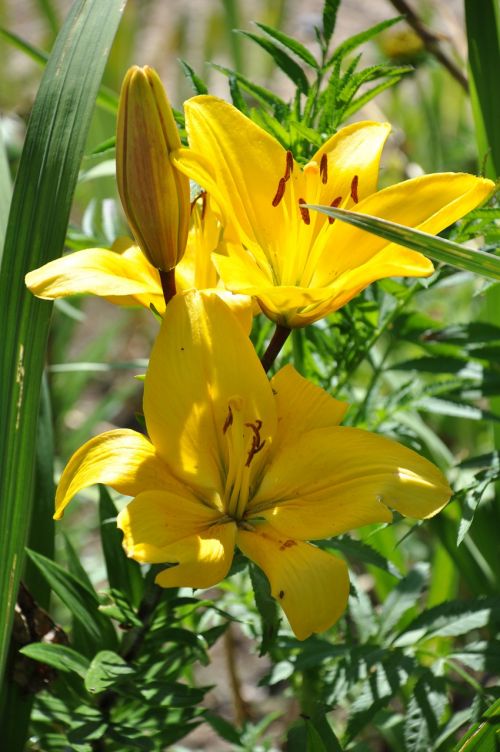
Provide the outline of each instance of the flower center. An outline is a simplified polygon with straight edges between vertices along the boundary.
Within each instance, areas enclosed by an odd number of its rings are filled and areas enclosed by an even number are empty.
[[[223,502],[225,513],[234,520],[241,521],[244,515],[250,492],[250,468],[255,455],[263,449],[265,442],[261,437],[262,420],[256,418],[253,422],[246,422],[243,413],[244,399],[236,395],[229,400],[227,416],[222,430],[226,443],[228,460],[224,491]]]

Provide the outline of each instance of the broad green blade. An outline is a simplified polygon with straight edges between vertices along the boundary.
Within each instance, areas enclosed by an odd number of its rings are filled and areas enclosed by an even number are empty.
[[[1,263],[3,247],[4,243],[10,205],[12,189],[10,172],[5,145],[1,128],[0,130],[0,263]]]
[[[31,116],[13,195],[0,276],[0,318],[3,334],[0,370],[0,531],[0,684],[4,670],[13,610],[24,558],[24,548],[30,523],[37,416],[51,304],[35,299],[24,286],[24,277],[27,272],[59,256],[63,248],[71,204],[95,100],[106,61],[126,0],[76,0],[58,37],[44,72]]]
[[[467,29],[470,89],[479,153],[479,165],[482,173],[493,179],[500,177],[500,98],[498,94],[498,75],[500,64],[500,12],[498,0],[465,0],[465,9]]]
[[[319,211],[329,216],[391,241],[420,252],[436,261],[446,263],[457,268],[500,281],[500,257],[478,250],[473,250],[448,240],[380,218],[348,210],[318,205],[307,205],[307,208]]]

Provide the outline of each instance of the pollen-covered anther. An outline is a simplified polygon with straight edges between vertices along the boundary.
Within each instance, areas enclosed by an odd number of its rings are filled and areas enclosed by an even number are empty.
[[[328,182],[328,158],[326,154],[323,154],[320,161],[320,170],[321,180],[324,185]]]
[[[299,198],[298,202],[301,215],[302,219],[306,225],[310,225],[310,214],[308,209],[304,206],[302,205],[306,204],[306,202],[303,198]]]
[[[358,190],[358,184],[359,180],[358,175],[355,175],[352,180],[351,185],[351,189],[350,194],[352,199],[355,203],[359,203]]]
[[[342,197],[338,195],[330,204],[331,207],[336,208],[339,206],[342,201]],[[328,217],[328,221],[330,225],[334,223],[335,219],[334,217]]]
[[[260,430],[262,426],[262,421],[258,419],[253,423],[245,423],[245,426],[251,428],[253,432],[252,442],[245,465],[249,467],[254,456],[260,451],[261,451],[265,444],[265,440],[261,440],[260,434]]]
[[[285,192],[286,181],[285,178],[280,178],[277,190],[275,195],[272,201],[272,206],[277,207],[281,201]]]
[[[292,152],[289,150],[287,150],[286,155],[286,167],[284,177],[285,182],[288,181],[293,171],[294,164]]]

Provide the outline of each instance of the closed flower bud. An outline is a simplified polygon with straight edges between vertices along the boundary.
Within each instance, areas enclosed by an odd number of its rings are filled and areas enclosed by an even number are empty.
[[[117,183],[122,204],[135,239],[150,262],[160,270],[169,271],[175,267],[184,254],[189,229],[190,201],[189,180],[173,166],[170,155],[182,146],[170,106],[161,82],[155,71],[146,65],[143,69],[134,65],[127,73],[122,86],[118,117],[116,149],[117,161]]]

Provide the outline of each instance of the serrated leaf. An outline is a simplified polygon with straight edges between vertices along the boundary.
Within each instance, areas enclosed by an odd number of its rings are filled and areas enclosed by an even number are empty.
[[[191,84],[196,95],[203,95],[208,93],[208,89],[202,79],[197,75],[193,69],[187,62],[182,59],[179,59],[179,62],[184,73],[191,83]]]
[[[416,644],[418,641],[427,640],[437,637],[449,637],[463,635],[474,629],[478,629],[486,626],[494,616],[500,616],[500,602],[493,598],[480,599],[461,601],[449,601],[423,612],[412,622],[407,627],[393,643],[396,647]]]
[[[242,30],[238,30],[239,34],[253,41],[270,54],[276,64],[290,79],[298,88],[302,93],[307,94],[309,88],[309,84],[306,76],[302,68],[286,53],[279,47],[264,37]]]
[[[73,649],[64,645],[35,642],[21,648],[19,652],[36,661],[49,665],[58,670],[68,672],[73,672],[84,678],[90,665],[89,660]]]
[[[107,650],[102,650],[95,656],[90,665],[84,679],[85,687],[89,693],[96,694],[104,691],[123,681],[131,678],[135,673],[135,669],[128,665],[124,659],[115,652]]]
[[[429,566],[424,564],[417,564],[404,579],[400,581],[384,602],[380,615],[380,635],[383,637],[389,634],[398,623],[404,614],[416,604],[420,595],[428,580],[429,570]]]
[[[461,269],[496,280],[500,280],[500,257],[478,250],[471,249],[449,240],[420,231],[391,221],[349,210],[308,204],[308,208],[316,210],[329,216],[340,220],[390,241],[418,251],[436,261],[446,263],[456,268]]]
[[[354,539],[347,535],[343,535],[329,541],[325,542],[324,547],[340,551],[346,557],[363,563],[372,565],[390,574],[398,579],[401,579],[401,574],[396,566],[368,544],[362,541]]]
[[[255,84],[244,76],[219,64],[211,63],[211,67],[219,71],[228,77],[234,77],[245,91],[249,93],[261,102],[283,111],[287,109],[286,103],[278,96],[269,90]]]
[[[318,69],[319,67],[318,63],[310,51],[299,42],[280,31],[269,26],[263,23],[256,22],[256,25],[262,30],[270,36],[275,39],[286,47],[314,69]]]
[[[324,40],[328,45],[335,28],[337,14],[340,4],[340,0],[325,0],[323,8],[323,17],[322,15],[323,27],[322,31]]]
[[[325,69],[329,68],[339,59],[343,58],[354,49],[377,35],[381,32],[402,20],[404,16],[399,16],[379,23],[359,33],[352,36],[347,39],[335,49],[332,55],[326,63]]]
[[[443,681],[428,675],[418,681],[412,692],[405,715],[404,737],[406,752],[428,752],[432,747],[432,741],[436,734],[439,726],[439,721],[447,704]]]

